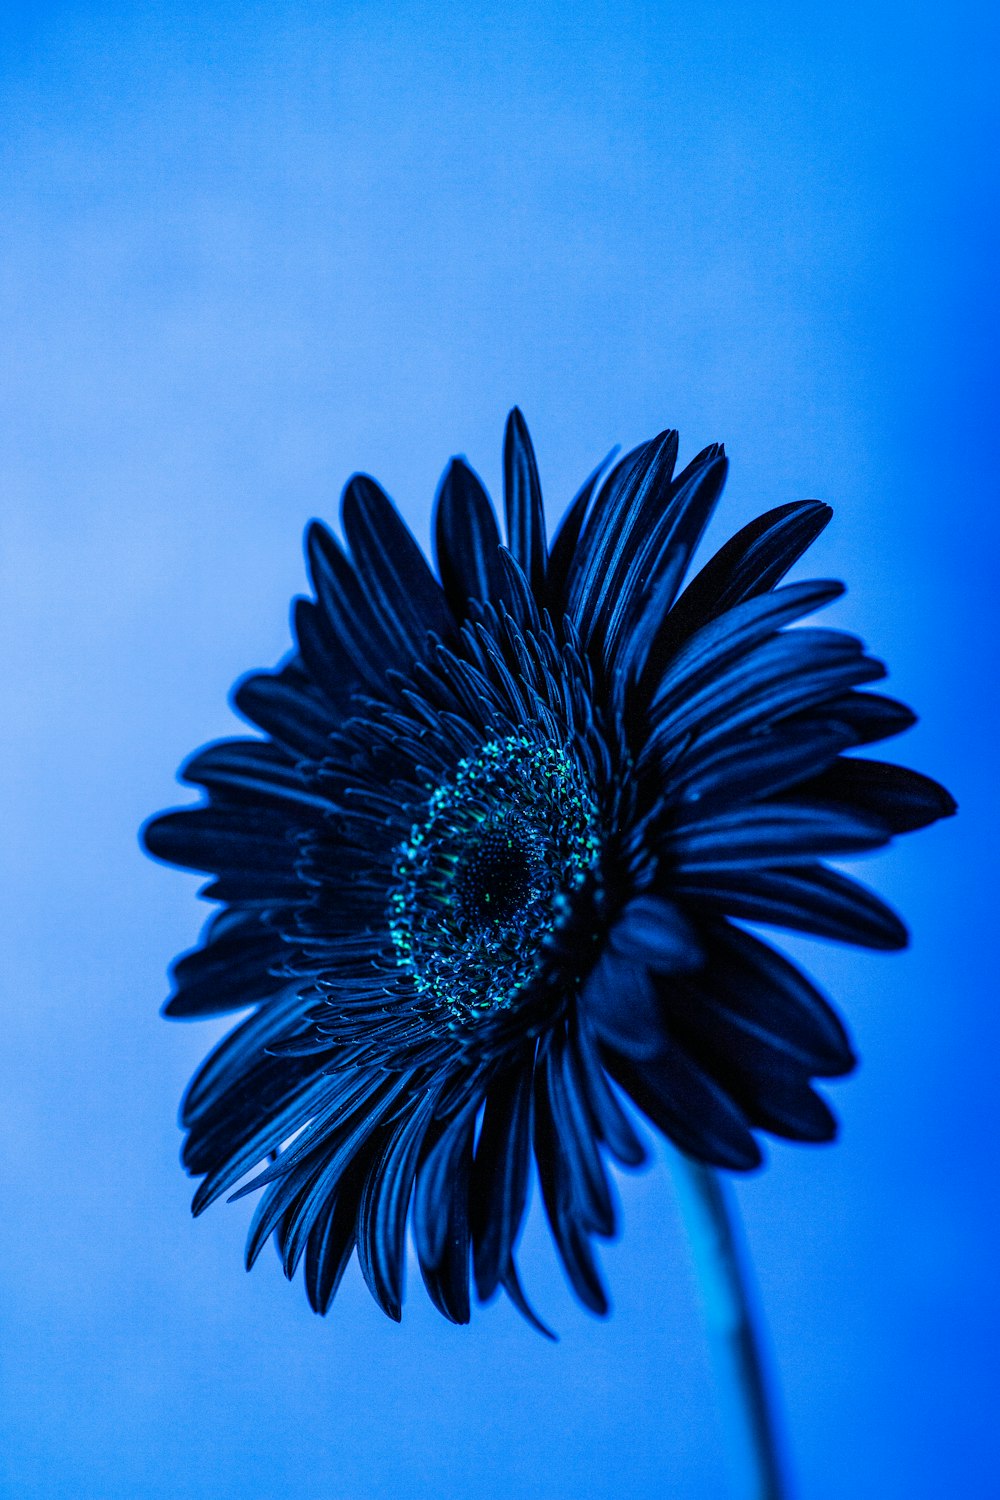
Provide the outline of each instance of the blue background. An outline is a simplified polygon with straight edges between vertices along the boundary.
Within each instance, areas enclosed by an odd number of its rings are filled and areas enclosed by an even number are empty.
[[[724,438],[734,467],[712,542],[771,504],[815,494],[837,506],[809,570],[850,580],[836,615],[892,663],[891,686],[923,720],[892,752],[948,782],[964,814],[870,862],[870,878],[912,921],[913,950],[891,959],[791,941],[848,1015],[864,1065],[833,1092],[844,1130],[834,1149],[772,1148],[768,1170],[738,1186],[804,1494],[815,1500],[995,1494],[998,1315],[996,884],[996,491],[991,434],[997,329],[995,45],[986,5],[614,4],[165,4],[8,4],[0,37],[0,298],[3,895],[0,1490],[14,1497],[546,1497],[716,1497],[726,1492],[713,1390],[682,1231],[665,1166],[620,1181],[626,1233],[603,1257],[617,1306],[605,1325],[573,1306],[534,1208],[521,1255],[529,1288],[563,1337],[551,1348],[500,1304],[457,1331],[436,1317],[414,1277],[402,1329],[380,1316],[352,1267],[331,1317],[317,1320],[268,1255],[250,1278],[240,1269],[247,1203],[191,1221],[174,1114],[184,1082],[223,1024],[167,1025],[157,1017],[167,960],[196,937],[196,881],[143,860],[135,836],[143,817],[178,798],[172,775],[188,750],[235,727],[224,696],[236,675],[285,651],[289,597],[304,586],[300,536],[310,515],[335,516],[340,485],[355,467],[379,474],[423,540],[436,481],[450,453],[463,450],[497,492],[502,418],[516,400],[532,425],[552,519],[606,448],[678,425],[685,453]]]

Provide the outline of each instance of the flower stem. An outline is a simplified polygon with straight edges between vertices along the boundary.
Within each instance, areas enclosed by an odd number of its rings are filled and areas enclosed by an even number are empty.
[[[751,1306],[751,1297],[728,1186],[717,1172],[677,1152],[672,1154],[676,1185],[694,1257],[721,1396],[735,1487],[734,1494],[740,1500],[789,1500],[762,1354]]]

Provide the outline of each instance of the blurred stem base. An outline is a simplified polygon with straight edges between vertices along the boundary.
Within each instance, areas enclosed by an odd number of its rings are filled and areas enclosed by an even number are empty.
[[[751,1294],[730,1189],[718,1172],[674,1151],[671,1161],[676,1187],[692,1250],[713,1357],[732,1472],[734,1500],[791,1500],[780,1452],[776,1420],[753,1312]]]

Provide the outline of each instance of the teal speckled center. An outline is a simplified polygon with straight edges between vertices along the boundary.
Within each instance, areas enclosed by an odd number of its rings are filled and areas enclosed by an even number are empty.
[[[597,802],[578,764],[565,749],[520,734],[488,742],[474,755],[458,762],[453,778],[430,793],[425,814],[399,849],[389,907],[389,927],[397,966],[411,978],[418,996],[464,1021],[511,1007],[539,972],[546,939],[567,919],[573,895],[596,869],[601,850]]]

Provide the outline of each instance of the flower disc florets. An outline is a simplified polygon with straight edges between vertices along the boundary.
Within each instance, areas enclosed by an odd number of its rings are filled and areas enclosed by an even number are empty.
[[[432,792],[425,815],[400,847],[389,904],[389,926],[397,964],[412,980],[416,993],[443,1005],[459,1023],[511,1006],[540,973],[549,941],[568,916],[572,895],[596,873],[602,845],[596,799],[570,753],[522,734],[489,741],[476,755],[461,760],[452,779]]]

